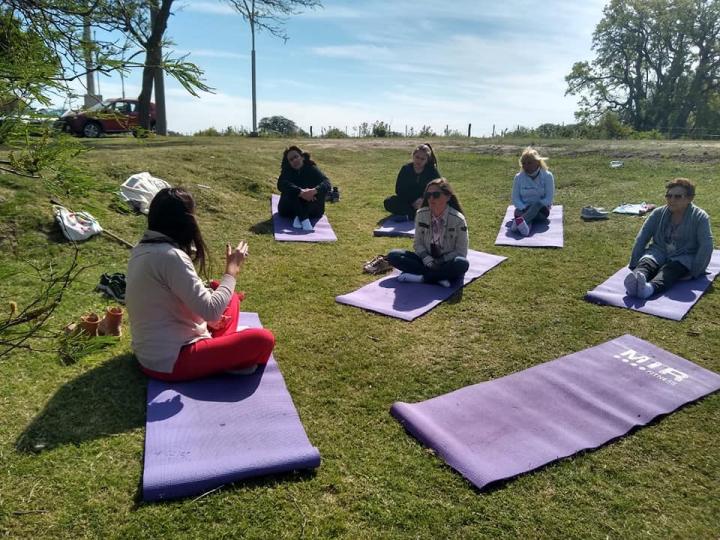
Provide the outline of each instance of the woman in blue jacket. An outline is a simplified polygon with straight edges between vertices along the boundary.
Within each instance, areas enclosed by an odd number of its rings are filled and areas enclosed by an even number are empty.
[[[654,210],[646,220],[636,238],[628,267],[633,271],[625,278],[624,285],[628,295],[644,299],[668,289],[679,279],[699,277],[705,273],[711,259],[713,250],[713,238],[708,214],[692,203],[695,193],[695,186],[689,179],[677,178],[666,184],[666,198],[667,204]]]
[[[512,193],[512,202],[515,208],[515,215],[510,229],[528,237],[533,222],[547,220],[553,202],[554,192],[554,178],[545,161],[534,148],[528,147],[522,153],[519,162],[522,169],[514,178]]]

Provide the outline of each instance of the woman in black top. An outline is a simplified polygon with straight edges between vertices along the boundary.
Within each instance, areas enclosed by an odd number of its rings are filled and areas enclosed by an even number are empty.
[[[412,161],[401,168],[397,177],[395,190],[396,194],[385,199],[384,206],[387,211],[396,216],[408,219],[414,219],[416,211],[423,204],[423,195],[428,182],[440,177],[437,167],[437,160],[430,144],[424,143],[415,148],[412,154]]]
[[[310,158],[310,154],[302,151],[298,146],[290,146],[284,151],[281,166],[281,173],[278,179],[277,186],[281,194],[278,209],[279,215],[290,218],[294,218],[293,224],[294,228],[312,231],[313,227],[309,219],[318,219],[324,214],[326,194],[331,191],[331,185],[329,180]]]

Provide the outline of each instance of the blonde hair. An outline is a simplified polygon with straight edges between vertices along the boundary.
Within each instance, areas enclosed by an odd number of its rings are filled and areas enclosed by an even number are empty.
[[[523,164],[531,160],[538,162],[543,170],[549,170],[545,160],[549,158],[541,157],[538,151],[532,147],[528,146],[522,153],[519,159],[519,164],[522,169]]]

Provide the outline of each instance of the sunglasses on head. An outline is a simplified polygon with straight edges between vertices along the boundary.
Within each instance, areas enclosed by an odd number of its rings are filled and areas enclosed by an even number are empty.
[[[666,199],[676,199],[674,200],[682,199],[685,195],[686,194],[674,193],[666,193],[665,196]]]
[[[441,191],[435,191],[431,192],[426,192],[424,197],[427,199],[433,198],[438,199],[444,193]]]

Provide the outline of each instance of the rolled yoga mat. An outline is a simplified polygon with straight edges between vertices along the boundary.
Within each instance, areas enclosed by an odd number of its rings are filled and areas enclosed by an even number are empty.
[[[624,308],[678,321],[685,317],[689,311],[705,292],[720,271],[720,250],[714,250],[705,275],[695,279],[678,281],[668,290],[663,293],[654,295],[647,299],[628,296],[625,291],[624,280],[630,271],[628,267],[622,268],[602,284],[586,294],[585,299],[591,302]]]
[[[373,235],[377,237],[408,237],[413,238],[415,234],[415,225],[414,220],[410,219],[402,221],[396,221],[396,216],[390,216],[382,221],[378,227],[373,231]]]
[[[143,498],[147,501],[157,501],[201,494],[228,483],[257,476],[319,467],[321,455],[308,439],[277,364],[272,357],[252,375],[223,375],[184,383],[168,383],[151,379],[148,383],[146,431],[143,482]],[[241,313],[239,324],[252,327],[262,327],[256,313]]]
[[[560,205],[552,205],[549,216],[547,222],[536,222],[531,225],[530,235],[526,237],[517,232],[511,231],[510,225],[514,217],[515,206],[510,205],[507,209],[495,242],[496,245],[503,245],[523,247],[555,247],[560,248],[564,246],[563,231],[563,207]]]
[[[625,335],[600,345],[494,380],[470,386],[414,405],[397,401],[389,411],[419,441],[436,452],[445,462],[479,488],[529,471],[584,450],[593,449],[626,434],[635,427],[645,425],[660,415],[665,415],[720,388],[720,376],[631,335]]]
[[[314,227],[314,231],[305,231],[301,229],[296,229],[292,227],[293,220],[279,215],[278,211],[279,195],[273,194],[271,198],[271,207],[273,227],[275,240],[279,241],[298,242],[335,242],[337,238],[325,214],[318,220],[310,220]]]
[[[463,279],[455,281],[449,289],[435,284],[398,282],[397,277],[400,273],[396,270],[390,275],[370,283],[350,293],[336,297],[337,302],[361,308],[404,320],[411,321],[429,311],[452,295],[458,290],[473,281],[504,261],[506,257],[470,250],[467,256],[470,266]]]

